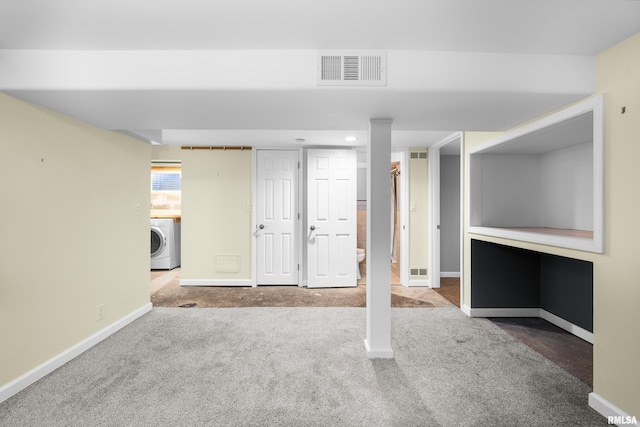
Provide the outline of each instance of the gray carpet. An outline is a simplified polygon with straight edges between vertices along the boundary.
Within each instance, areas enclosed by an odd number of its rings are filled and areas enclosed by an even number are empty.
[[[361,308],[268,308],[180,309],[158,308],[7,401],[0,405],[0,426],[194,426],[559,426],[605,426],[607,420],[586,405],[589,387],[486,320],[469,318],[451,306],[437,309],[393,309],[393,345],[396,357],[392,360],[368,360],[364,353],[365,310]]]

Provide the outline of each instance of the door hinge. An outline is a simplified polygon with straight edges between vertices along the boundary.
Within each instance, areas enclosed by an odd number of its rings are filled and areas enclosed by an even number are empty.
[[[300,264],[297,265],[297,269],[299,272],[300,268]]]
[[[297,215],[298,221],[301,217],[300,213],[299,212]]]
[[[300,161],[299,160],[297,163],[298,167],[299,170],[301,166]]]

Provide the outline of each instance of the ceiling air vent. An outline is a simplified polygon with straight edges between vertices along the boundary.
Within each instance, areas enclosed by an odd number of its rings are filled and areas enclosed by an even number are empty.
[[[387,62],[386,52],[377,52],[367,51],[363,52],[325,51],[320,51],[318,55],[317,78],[317,85],[340,86],[386,86],[387,82],[386,74]]]

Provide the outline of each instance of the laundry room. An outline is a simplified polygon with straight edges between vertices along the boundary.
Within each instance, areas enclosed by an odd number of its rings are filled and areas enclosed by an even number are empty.
[[[168,270],[173,270],[180,266],[181,262],[181,174],[181,163],[177,161],[153,161],[151,167],[150,245],[150,267],[152,271],[152,278],[161,276]],[[179,274],[178,270],[170,276]]]
[[[177,280],[183,285],[207,285],[213,278],[226,286],[251,286],[251,204],[252,150],[229,149],[225,150],[184,149],[180,146],[170,145],[152,146],[152,181],[156,181],[151,193],[151,222],[169,218],[173,220],[174,238],[179,252],[179,261],[174,260],[171,266],[158,266],[151,261],[151,294],[169,282]],[[176,229],[180,239],[175,238]]]

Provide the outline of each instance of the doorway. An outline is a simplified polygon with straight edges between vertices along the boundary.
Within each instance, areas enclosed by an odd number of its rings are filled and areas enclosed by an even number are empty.
[[[408,178],[409,174],[408,155],[408,150],[391,152],[390,175],[391,197],[390,203],[391,215],[390,231],[391,235],[390,257],[391,269],[391,284],[409,286],[408,256],[409,252],[407,233],[409,221],[408,212],[408,191],[409,185]],[[366,213],[367,209],[367,175],[366,152],[358,150],[357,179],[357,221],[358,225],[357,248],[367,249],[367,237],[366,233],[367,225]],[[358,283],[366,285],[366,268],[367,258],[365,253],[364,260],[358,265],[362,278]]]
[[[463,138],[461,133],[456,133],[429,147],[429,198],[430,210],[429,215],[430,231],[429,235],[430,261],[432,274],[430,286],[434,288],[441,288],[441,278],[449,285],[453,284],[459,288],[460,302],[464,299],[463,285],[461,274],[463,262],[463,250],[462,193],[462,184],[463,158],[462,154]]]
[[[256,174],[253,193],[254,206],[253,255],[254,286],[263,285],[294,285],[311,287],[357,287],[356,270],[356,154],[354,150],[342,149],[294,149],[293,150],[261,149],[255,151],[255,164]]]
[[[401,209],[400,188],[401,182],[400,178],[401,170],[401,165],[400,161],[393,161],[391,164],[391,223],[390,227],[391,237],[391,284],[401,284],[401,249]]]

